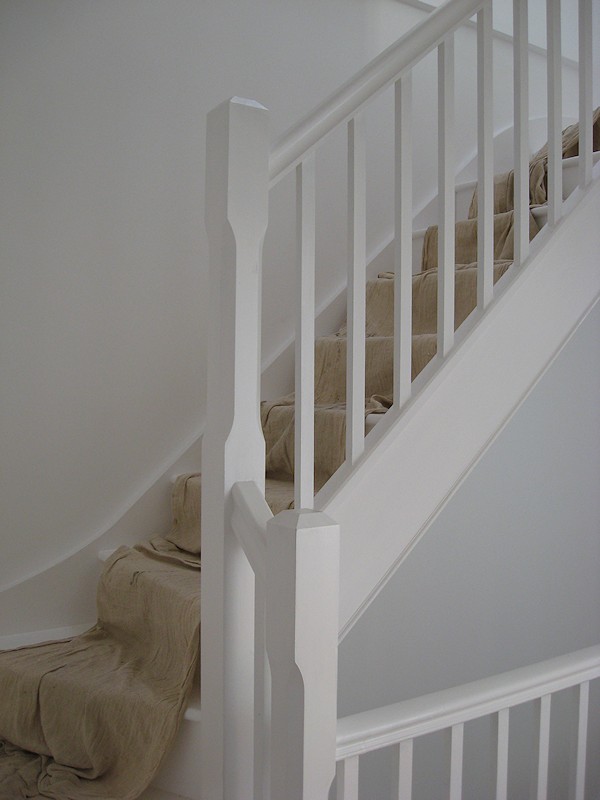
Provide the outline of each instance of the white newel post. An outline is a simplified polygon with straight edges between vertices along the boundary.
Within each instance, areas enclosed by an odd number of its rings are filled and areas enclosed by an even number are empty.
[[[282,512],[267,523],[267,649],[272,679],[271,712],[271,800],[326,800],[335,774],[337,712],[337,663],[339,564],[339,527],[323,513],[301,510]]]
[[[262,105],[234,97],[209,113],[207,123],[206,222],[210,251],[210,326],[207,387],[208,399],[207,428],[203,438],[202,519],[201,661],[202,747],[199,760],[202,800],[247,800],[253,795],[254,703],[254,575],[231,526],[232,486],[239,481],[253,481],[264,490],[265,466],[265,447],[259,420],[261,255],[268,215],[268,112]]]

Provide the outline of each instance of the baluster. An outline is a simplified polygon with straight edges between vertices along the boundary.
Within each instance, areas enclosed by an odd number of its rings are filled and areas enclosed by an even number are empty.
[[[337,717],[337,658],[339,571],[339,527],[324,514],[305,510],[282,511],[267,523],[267,613],[266,617],[267,649],[272,678],[271,751],[271,799],[276,800],[326,800],[335,775]]]
[[[394,750],[394,763],[392,777],[391,800],[411,800],[412,796],[413,751],[413,740],[409,739],[400,743]]]
[[[255,696],[254,713],[254,789],[253,800],[265,800],[268,796],[269,774],[269,747],[267,726],[270,718],[270,683],[266,653],[266,629],[265,625],[266,597],[264,581],[255,578],[254,669]]]
[[[496,800],[507,800],[508,778],[508,753],[509,731],[509,709],[507,708],[497,712],[495,723],[495,734],[497,754],[496,767]]]
[[[438,46],[438,152],[439,196],[438,263],[437,352],[444,357],[453,346],[454,334],[455,257],[455,188],[454,165],[454,35],[452,34]]]
[[[592,149],[592,111],[593,107],[592,86],[592,4],[591,0],[579,0],[579,136],[580,184],[583,188],[591,181],[593,160]]]
[[[347,379],[346,386],[347,408],[346,439],[346,457],[352,464],[359,458],[364,449],[365,376],[366,288],[366,149],[364,116],[360,114],[348,123],[348,240],[349,266],[347,304]]]
[[[358,800],[359,794],[359,756],[353,756],[337,762],[336,775],[336,800]]]
[[[315,237],[316,215],[315,180],[315,155],[311,152],[296,169],[297,255],[297,284],[298,288],[297,303],[295,355],[295,487],[295,508],[313,509],[314,501],[314,351],[315,329],[314,315],[315,303]]]
[[[589,682],[585,682],[574,688],[577,708],[574,716],[572,741],[570,795],[571,800],[584,800],[588,722],[589,704]]]
[[[547,80],[548,96],[548,220],[551,225],[557,224],[562,214],[562,85],[560,0],[547,0],[547,62],[548,76]]]
[[[533,780],[531,796],[536,800],[546,800],[547,796],[548,780],[549,750],[550,729],[551,695],[546,695],[535,701],[534,758],[532,765],[533,771]]]
[[[462,794],[463,751],[464,747],[464,724],[460,723],[452,726],[450,733],[450,777],[449,800],[461,800]]]
[[[410,72],[395,83],[395,237],[394,330],[394,378],[393,397],[395,406],[399,408],[410,398],[411,392],[412,362],[412,76]]]
[[[527,257],[529,249],[529,174],[528,139],[529,99],[528,90],[529,78],[528,55],[528,0],[513,0],[514,54],[514,232],[514,262],[520,266]]]
[[[494,205],[493,170],[493,105],[492,94],[493,90],[492,73],[492,2],[487,2],[477,14],[477,76],[478,98],[478,265],[477,294],[479,311],[485,309],[493,297],[494,223],[493,219]]]

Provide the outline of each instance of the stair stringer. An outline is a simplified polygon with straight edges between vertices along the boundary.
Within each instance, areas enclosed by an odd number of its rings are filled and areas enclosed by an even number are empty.
[[[546,226],[533,243],[531,258],[439,367],[418,396],[397,416],[391,410],[368,438],[374,442],[349,475],[343,468],[316,498],[316,505],[341,525],[340,638],[344,637],[404,560],[558,354],[600,297],[600,228],[597,217],[600,206],[600,169],[594,168],[595,181],[584,193],[577,189],[565,204],[566,215],[553,230]]]

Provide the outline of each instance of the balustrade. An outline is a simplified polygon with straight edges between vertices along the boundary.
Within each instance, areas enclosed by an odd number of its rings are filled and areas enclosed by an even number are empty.
[[[202,769],[205,800],[246,800],[250,784],[257,800],[326,800],[334,769],[339,530],[315,508],[314,452],[315,448],[315,284],[317,229],[316,182],[317,150],[332,131],[345,127],[347,135],[347,309],[346,460],[349,468],[365,453],[365,347],[367,255],[367,106],[388,87],[394,87],[394,349],[392,414],[399,414],[412,397],[413,70],[428,54],[438,50],[438,242],[437,365],[455,350],[455,30],[477,14],[477,312],[481,315],[494,299],[493,33],[491,0],[450,0],[384,52],[277,143],[269,154],[266,108],[236,97],[209,115],[207,154],[207,224],[211,254],[211,332],[208,391],[209,418],[203,453],[202,721],[204,734]],[[461,798],[465,722],[487,714],[495,714],[496,800],[508,797],[509,708],[527,700],[535,701],[537,725],[534,789],[537,799],[547,796],[551,693],[573,685],[577,694],[572,783],[575,800],[583,800],[589,680],[600,675],[600,649],[596,648],[540,666],[535,682],[529,669],[339,721],[337,728],[337,800],[358,800],[360,755],[386,746],[394,747],[392,797],[407,800],[413,796],[413,740],[429,732],[447,729],[450,800]],[[267,219],[268,191],[289,173],[295,175],[296,229],[294,510],[273,518],[264,500],[265,458],[259,418],[261,258]],[[529,256],[528,69],[528,12],[526,0],[514,0],[514,151],[515,265],[521,268]],[[550,224],[555,225],[562,216],[561,128],[562,124],[560,0],[547,0],[548,62],[548,204]],[[592,77],[591,0],[579,0],[579,47],[580,186],[588,185],[592,176]]]
[[[412,800],[413,743],[421,737],[442,730],[447,738],[446,759],[448,767],[448,797],[452,800],[461,800],[463,793],[464,725],[470,721],[492,716],[495,726],[495,800],[507,800],[509,783],[508,758],[510,709],[525,703],[533,703],[535,715],[532,768],[531,796],[539,800],[547,799],[548,787],[552,695],[570,687],[574,690],[570,783],[571,796],[579,800],[584,799],[589,693],[589,682],[600,677],[600,646],[594,646],[577,652],[457,687],[370,711],[343,718],[338,721],[337,752],[337,800],[359,800],[359,780],[360,756],[385,748],[393,748],[392,784],[394,800]]]

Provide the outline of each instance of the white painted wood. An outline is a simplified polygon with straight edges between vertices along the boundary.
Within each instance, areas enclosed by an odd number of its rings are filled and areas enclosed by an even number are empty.
[[[549,225],[555,225],[562,216],[562,88],[561,39],[560,0],[547,0],[547,47],[548,53],[547,64],[548,126],[548,174],[547,179],[548,191]]]
[[[412,366],[412,275],[413,269],[412,198],[412,76],[410,72],[395,83],[395,228],[394,261],[395,280],[394,291],[394,375],[393,398],[396,408],[400,409],[411,396]]]
[[[268,797],[268,768],[269,764],[268,727],[270,716],[270,679],[266,655],[266,640],[265,619],[266,597],[266,524],[273,516],[263,494],[253,481],[235,483],[232,489],[233,508],[232,515],[232,527],[255,574],[254,621],[254,800],[261,800]]]
[[[592,0],[579,0],[578,8],[579,14],[579,125],[580,186],[584,187],[591,181],[592,171],[592,114],[593,110],[592,75]]]
[[[357,755],[338,762],[336,770],[336,800],[358,800],[359,796],[359,756]]]
[[[461,800],[462,796],[462,780],[463,762],[464,740],[464,724],[461,723],[453,725],[449,733],[450,763],[449,800]]]
[[[478,104],[478,277],[477,286],[478,308],[483,311],[489,304],[493,296],[493,208],[494,201],[493,178],[493,60],[492,48],[493,44],[492,3],[488,0],[477,14],[477,82]]]
[[[508,758],[509,736],[509,708],[504,708],[499,711],[496,716],[495,723],[496,757],[496,791],[495,800],[507,800],[508,794]]]
[[[266,541],[266,524],[273,516],[264,496],[257,484],[252,481],[237,482],[232,488],[232,498],[233,502],[231,518],[232,527],[258,580],[264,582],[265,576]]]
[[[270,738],[269,731],[271,710],[270,673],[268,667],[266,649],[266,581],[256,578],[255,585],[254,608],[255,612],[254,629],[254,785],[253,800],[268,800],[269,796],[270,770]]]
[[[551,695],[547,694],[535,701],[534,708],[535,717],[533,775],[531,797],[535,800],[546,800],[547,796],[548,786],[549,749],[550,733]]]
[[[528,141],[529,95],[528,4],[527,0],[513,0],[514,58],[514,216],[514,264],[521,265],[526,260],[529,250],[529,154]]]
[[[438,354],[445,357],[450,351],[454,343],[454,302],[455,234],[454,145],[454,34],[450,34],[438,47],[438,203],[439,212],[438,253],[438,293],[437,320]]]
[[[401,741],[394,750],[394,756],[392,778],[391,796],[392,800],[411,800],[412,796],[413,756],[413,739]]]
[[[571,738],[570,769],[571,775],[569,793],[570,800],[584,800],[585,794],[586,761],[589,707],[589,682],[587,680],[573,689],[575,704]]]
[[[203,800],[245,800],[253,791],[254,754],[253,750],[254,708],[254,574],[231,526],[232,488],[237,481],[253,481],[264,492],[264,444],[259,417],[261,268],[262,245],[267,223],[268,163],[268,111],[252,101],[233,98],[210,112],[207,123],[206,224],[210,250],[211,297],[207,390],[209,423],[203,442],[203,493],[202,512],[203,551],[201,650],[202,695],[202,745],[200,757]]]
[[[337,635],[339,568],[339,527],[323,513],[293,510],[279,513],[267,524],[267,647],[272,679],[271,741],[271,798],[290,800],[326,800],[335,772],[337,705]]]
[[[482,0],[457,0],[442,5],[428,16],[421,25],[410,30],[371,62],[355,76],[281,137],[274,145],[269,161],[270,185],[274,185],[286,174],[293,169],[316,144],[340,125],[351,119],[362,106],[394,82],[427,54],[434,49],[447,34],[474,14],[482,6]]]
[[[548,697],[541,703],[544,732],[549,713],[551,694],[600,676],[600,644],[579,651],[456,687],[343,718],[338,720],[337,737],[337,760],[345,759],[448,728],[456,728],[456,744],[460,746],[460,726],[467,722],[530,701]]]
[[[454,341],[455,250],[455,219],[454,130],[454,37],[451,33],[438,47],[438,212],[439,216],[438,257],[437,350],[439,355],[446,356],[452,348]]]
[[[346,391],[347,409],[346,432],[346,458],[352,465],[362,455],[364,448],[365,424],[364,414],[365,410],[366,284],[366,153],[365,120],[360,113],[348,123],[348,258],[347,323],[347,374]]]
[[[486,313],[485,321],[465,328],[465,338],[457,331],[454,351],[438,370],[435,362],[422,389],[418,401],[407,404],[400,418],[388,412],[371,433],[366,453],[351,474],[333,478],[317,497],[317,506],[338,521],[343,531],[341,554],[340,627],[343,637],[390,578],[455,490],[531,390],[594,303],[600,291],[600,273],[594,253],[600,249],[600,227],[597,222],[600,187],[595,178],[600,168],[595,166],[593,182],[583,195],[577,188],[565,204],[565,210],[577,207],[577,212],[569,213],[555,230],[547,226],[533,239],[527,269],[517,273]],[[401,528],[388,524],[394,518],[403,520]],[[371,497],[368,508],[363,497]]]
[[[295,447],[294,451],[295,485],[295,508],[312,509],[314,502],[314,385],[315,251],[316,204],[315,191],[315,155],[311,152],[296,169],[296,202],[297,266],[295,377]]]

